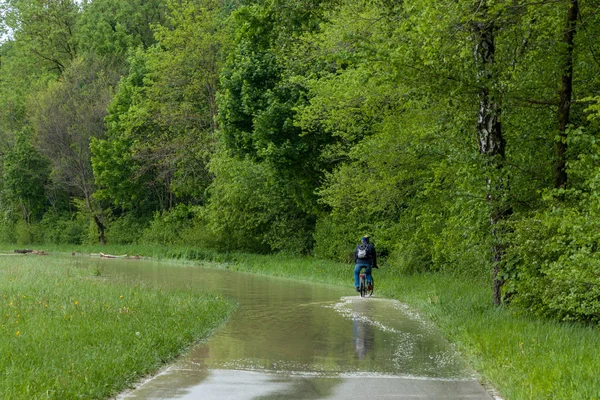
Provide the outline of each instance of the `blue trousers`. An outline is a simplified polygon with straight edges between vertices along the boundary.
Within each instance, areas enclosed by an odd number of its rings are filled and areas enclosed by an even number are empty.
[[[354,273],[355,283],[355,287],[359,287],[359,275],[362,268],[365,268],[366,277],[367,283],[372,282],[372,266],[369,264],[356,264],[355,267]]]

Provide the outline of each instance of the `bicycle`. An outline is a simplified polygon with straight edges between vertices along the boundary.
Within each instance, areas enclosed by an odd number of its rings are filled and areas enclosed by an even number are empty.
[[[363,297],[371,297],[373,293],[374,283],[372,278],[371,282],[367,282],[366,277],[366,273],[361,271],[359,277],[359,288],[360,296]]]

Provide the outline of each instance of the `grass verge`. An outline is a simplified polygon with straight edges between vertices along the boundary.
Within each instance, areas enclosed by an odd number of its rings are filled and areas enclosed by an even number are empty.
[[[123,279],[109,280],[95,276],[94,271],[72,266],[68,258],[32,256],[2,256],[0,260],[0,375],[1,398],[9,399],[37,399],[106,398],[121,391],[143,376],[154,372],[189,346],[207,336],[224,322],[235,306],[216,295],[200,295],[190,290],[163,290]]]

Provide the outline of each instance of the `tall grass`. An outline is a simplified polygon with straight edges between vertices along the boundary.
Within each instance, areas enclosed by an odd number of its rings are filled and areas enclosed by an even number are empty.
[[[163,364],[182,352],[189,345],[203,338],[225,321],[234,306],[217,295],[199,295],[191,291],[152,288],[133,281],[105,279],[92,269],[74,267],[65,257],[3,256],[0,260],[0,396],[6,399],[37,399],[106,398],[121,391],[142,376],[154,372]]]

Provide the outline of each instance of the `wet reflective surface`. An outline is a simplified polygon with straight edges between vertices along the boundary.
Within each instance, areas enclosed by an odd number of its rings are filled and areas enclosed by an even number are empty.
[[[221,293],[239,304],[238,309],[226,326],[205,343],[194,348],[177,362],[155,377],[140,385],[136,390],[122,395],[123,399],[213,399],[297,399],[344,398],[371,385],[370,397],[407,398],[490,398],[473,378],[466,366],[432,326],[398,302],[376,298],[361,299],[356,292],[323,285],[194,266],[126,260],[87,260],[82,263],[101,262],[108,278],[113,273],[125,273],[161,286],[192,286],[195,290]]]

